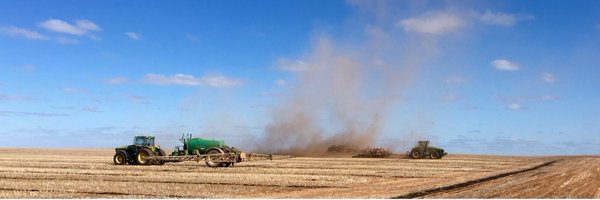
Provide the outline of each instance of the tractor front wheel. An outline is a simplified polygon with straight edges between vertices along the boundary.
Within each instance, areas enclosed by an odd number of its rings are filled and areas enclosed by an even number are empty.
[[[127,158],[125,154],[126,153],[120,152],[118,152],[114,155],[113,160],[115,165],[125,165],[127,162]]]
[[[414,159],[420,159],[424,157],[425,156],[424,153],[423,149],[419,148],[415,148],[413,149],[412,149],[411,153],[411,157]]]
[[[138,151],[138,155],[136,156],[136,160],[137,164],[142,165],[146,165],[150,164],[150,160],[149,162],[148,158],[153,156],[153,154],[150,150],[143,148],[145,149],[141,149]]]

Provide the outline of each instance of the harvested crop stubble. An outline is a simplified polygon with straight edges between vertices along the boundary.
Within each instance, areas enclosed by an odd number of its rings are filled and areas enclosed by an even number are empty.
[[[439,160],[422,159],[418,160],[391,158],[386,159],[348,158],[308,158],[304,157],[267,161],[255,161],[238,163],[232,168],[210,168],[205,166],[203,162],[168,163],[164,165],[135,166],[131,165],[119,166],[112,164],[113,149],[0,149],[3,156],[0,161],[0,198],[241,198],[291,197],[296,198],[340,198],[344,197],[373,198],[388,198],[452,185],[504,173],[531,168],[542,163],[559,159],[564,160],[555,164],[567,166],[558,175],[565,174],[563,178],[558,178],[554,186],[559,190],[551,193],[545,193],[546,197],[594,197],[598,191],[585,183],[595,184],[591,178],[598,178],[598,167],[587,170],[573,171],[568,169],[581,165],[599,166],[596,158],[493,156],[461,155],[451,155]],[[499,183],[497,187],[477,188],[478,193],[473,190],[477,185],[473,185],[455,190],[449,196],[454,194],[458,197],[516,197],[512,194],[527,196],[535,193],[508,193],[503,189],[512,190],[521,184],[528,184],[527,178]],[[543,187],[532,187],[532,190],[539,190]],[[536,175],[548,179],[552,176]],[[533,170],[537,172],[547,173],[542,170]],[[588,189],[576,188],[581,185]],[[432,196],[446,194],[433,194],[427,194]]]

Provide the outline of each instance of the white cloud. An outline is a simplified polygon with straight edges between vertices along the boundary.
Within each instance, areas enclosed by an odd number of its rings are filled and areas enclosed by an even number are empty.
[[[519,68],[521,67],[517,64],[513,62],[503,59],[492,60],[491,64],[493,67],[499,70],[508,71],[513,71],[521,69]]]
[[[556,80],[555,76],[551,73],[544,73],[542,76],[542,80],[547,83],[551,83],[549,84],[556,82]]]
[[[399,21],[396,25],[403,27],[405,31],[412,31],[422,33],[430,34],[441,35],[445,33],[454,31],[464,26],[465,22],[462,18],[457,15],[445,12],[431,12],[426,14],[419,17],[410,18]]]
[[[295,60],[295,61],[284,58],[280,58],[276,61],[277,67],[277,68],[283,71],[298,72],[307,71],[311,68],[310,67],[308,64],[301,60]]]
[[[171,76],[167,76],[159,74],[147,74],[144,78],[143,82],[152,84],[163,85],[175,85],[194,86],[198,86],[223,87],[236,87],[240,86],[244,84],[243,80],[231,78],[220,75],[206,75],[200,78],[197,78],[191,75],[178,74]]]
[[[75,35],[80,36],[87,35],[91,31],[100,31],[101,29],[99,26],[92,22],[87,20],[77,20],[74,25],[64,21],[56,19],[49,19],[39,24],[41,27],[45,28],[50,31]]]
[[[112,78],[107,79],[104,81],[107,85],[108,84],[116,85],[126,83],[129,79],[125,77],[114,77]]]
[[[141,35],[139,33],[131,32],[127,32],[124,34],[130,38],[130,39],[135,40],[141,40]]]
[[[488,10],[485,13],[480,16],[480,21],[484,23],[494,25],[511,26],[515,25],[518,21],[525,20],[529,20],[535,18],[531,15],[521,14],[514,14],[502,13],[500,12],[494,13]]]
[[[517,103],[515,103],[507,105],[507,108],[511,110],[524,110],[528,109],[528,108],[522,105]]]
[[[49,40],[49,37],[37,32],[22,28],[14,27],[10,26],[12,27],[5,27],[1,29],[0,30],[4,33],[10,36],[15,37],[22,37],[31,40]]]
[[[76,23],[77,27],[87,30],[96,31],[100,31],[101,29],[98,25],[88,20],[77,20]]]

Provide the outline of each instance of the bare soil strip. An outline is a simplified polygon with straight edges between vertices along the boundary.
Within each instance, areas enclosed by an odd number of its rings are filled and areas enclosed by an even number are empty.
[[[433,188],[421,191],[409,193],[407,194],[395,197],[392,197],[392,199],[404,199],[417,198],[422,197],[428,195],[432,195],[436,193],[446,192],[457,189],[473,185],[478,184],[500,178],[530,171],[536,170],[543,167],[554,164],[558,160],[553,160],[533,167],[521,170],[504,173],[482,178],[477,179],[464,182],[448,186]]]

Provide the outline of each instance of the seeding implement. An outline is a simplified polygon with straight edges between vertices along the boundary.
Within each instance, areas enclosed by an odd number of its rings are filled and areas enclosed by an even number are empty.
[[[367,148],[362,150],[359,154],[352,156],[354,158],[385,158],[389,157],[393,155],[393,153],[387,149],[383,148],[379,148],[367,147]]]
[[[233,147],[230,147],[224,144],[224,141],[199,138],[192,138],[191,134],[187,134],[187,138],[184,134],[180,140],[184,146],[177,146],[171,154],[167,156],[160,146],[155,144],[153,136],[135,136],[133,145],[122,146],[115,149],[116,153],[113,158],[114,163],[118,165],[123,165],[128,163],[132,165],[145,165],[156,164],[161,165],[167,162],[173,162],[194,161],[198,162],[205,161],[207,166],[212,167],[227,167],[232,166],[236,163],[244,161],[259,160],[272,160],[274,155],[268,154],[245,153]]]
[[[412,150],[406,154],[397,154],[385,148],[378,148],[368,147],[362,150],[357,154],[351,157],[356,158],[390,158],[388,157],[400,158],[409,157],[415,159],[429,158],[434,159],[439,159],[448,154],[442,148],[434,147],[429,145],[429,140],[423,141],[418,141],[418,145],[412,148]],[[343,145],[333,145],[329,147],[328,152],[341,152],[350,149]]]

